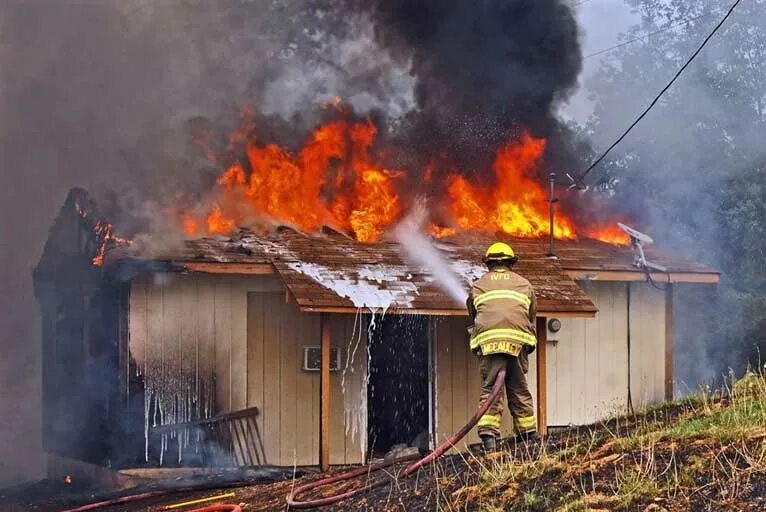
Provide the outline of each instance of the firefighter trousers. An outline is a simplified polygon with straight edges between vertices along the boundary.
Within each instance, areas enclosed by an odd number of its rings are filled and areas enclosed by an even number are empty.
[[[480,371],[482,382],[482,390],[480,404],[484,402],[491,393],[498,373],[504,366],[507,370],[505,380],[505,391],[508,401],[508,407],[513,418],[514,428],[517,433],[524,433],[537,430],[532,396],[529,390],[526,377],[528,366],[528,358],[526,352],[523,348],[518,357],[505,354],[480,355]],[[492,435],[499,438],[503,408],[504,410],[503,395],[501,394],[497,401],[480,419],[477,425],[479,435]]]

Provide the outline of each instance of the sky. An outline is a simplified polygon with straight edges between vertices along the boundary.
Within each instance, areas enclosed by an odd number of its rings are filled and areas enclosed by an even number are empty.
[[[582,30],[582,52],[585,56],[613,46],[619,43],[619,35],[627,30],[630,25],[638,21],[637,17],[622,0],[584,0],[573,0],[572,4],[580,4],[575,6],[578,21]],[[591,77],[598,67],[601,58],[608,55],[607,53],[590,58],[585,58],[583,64],[583,70],[580,76],[580,88],[560,110],[560,115],[565,118],[584,123],[592,112],[592,103],[587,99],[588,91],[582,84]],[[630,121],[626,119],[626,124]]]

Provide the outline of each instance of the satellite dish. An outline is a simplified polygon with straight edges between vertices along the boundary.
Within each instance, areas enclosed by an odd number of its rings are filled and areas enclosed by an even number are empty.
[[[661,265],[648,261],[643,250],[642,243],[649,245],[654,243],[653,239],[647,235],[629,226],[618,222],[617,224],[619,228],[626,232],[631,237],[631,244],[637,252],[633,262],[634,266],[643,269],[653,269],[660,272],[667,272],[667,268]]]
[[[641,242],[648,244],[653,244],[654,242],[652,238],[645,234],[640,232],[639,231],[624,224],[618,222],[617,224],[619,228],[626,232],[632,239],[636,239]]]

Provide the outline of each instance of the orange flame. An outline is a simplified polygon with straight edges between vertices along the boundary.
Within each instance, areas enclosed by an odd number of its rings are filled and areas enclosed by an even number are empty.
[[[96,222],[93,228],[97,240],[99,240],[99,246],[95,255],[92,259],[92,264],[96,266],[102,266],[104,261],[104,256],[107,249],[117,245],[129,245],[132,241],[118,236],[114,234],[114,226],[107,222],[100,220]]]
[[[188,236],[198,236],[201,230],[208,233],[230,234],[239,226],[254,226],[276,222],[287,224],[308,232],[316,231],[325,224],[349,233],[362,243],[378,240],[401,216],[404,208],[401,190],[404,172],[383,166],[381,154],[374,149],[378,130],[369,119],[362,122],[335,120],[319,125],[297,152],[276,144],[264,144],[251,137],[245,144],[246,161],[231,164],[218,179],[213,199],[202,215],[188,214],[181,217],[181,226]],[[437,237],[450,236],[460,231],[480,230],[492,233],[499,231],[515,236],[526,237],[548,236],[550,228],[548,194],[545,186],[536,180],[547,141],[525,134],[497,150],[492,169],[492,179],[485,183],[473,183],[463,174],[449,173],[444,180],[444,197],[431,198],[448,218],[448,225],[431,224],[430,233]],[[578,235],[573,218],[558,207],[553,228],[556,238],[575,239]],[[589,230],[584,228],[580,233],[612,243],[625,243],[626,238],[612,227]],[[421,174],[429,187],[440,179],[435,163],[430,162]],[[252,132],[253,125],[243,120],[242,125],[229,142],[242,141],[243,134]]]
[[[454,220],[462,230],[499,230],[512,235],[524,237],[536,237],[548,235],[550,226],[548,200],[545,189],[529,175],[537,166],[545,148],[545,141],[525,134],[518,143],[512,143],[505,146],[498,151],[493,167],[495,178],[494,183],[483,186],[473,185],[463,175],[453,174],[448,177],[448,193],[451,201],[449,207]],[[575,228],[570,218],[558,212],[554,222],[554,235],[558,238],[575,239]]]
[[[230,166],[217,181],[221,200],[214,204],[205,222],[209,233],[229,234],[239,225],[258,219],[269,219],[292,225],[306,231],[315,231],[326,223],[351,232],[359,241],[373,241],[380,237],[385,228],[397,220],[401,212],[399,197],[395,188],[395,181],[403,173],[386,169],[376,163],[371,150],[377,131],[371,121],[350,124],[345,121],[335,121],[320,126],[297,154],[275,144],[258,145],[253,138],[246,146],[250,175],[239,162]],[[196,233],[200,223],[194,216],[185,216],[182,221],[186,234]]]
[[[628,234],[622,230],[615,224],[589,230],[586,231],[586,236],[603,242],[615,245],[628,245],[630,242],[630,238]]]

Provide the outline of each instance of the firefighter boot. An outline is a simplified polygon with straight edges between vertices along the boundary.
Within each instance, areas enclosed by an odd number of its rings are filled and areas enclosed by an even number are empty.
[[[532,431],[527,431],[520,433],[515,437],[518,442],[525,442],[523,443],[531,442],[535,442],[539,440],[540,436],[536,430],[530,430]]]
[[[483,450],[485,454],[493,453],[497,451],[497,440],[495,436],[490,434],[485,434],[480,436],[482,443]]]

